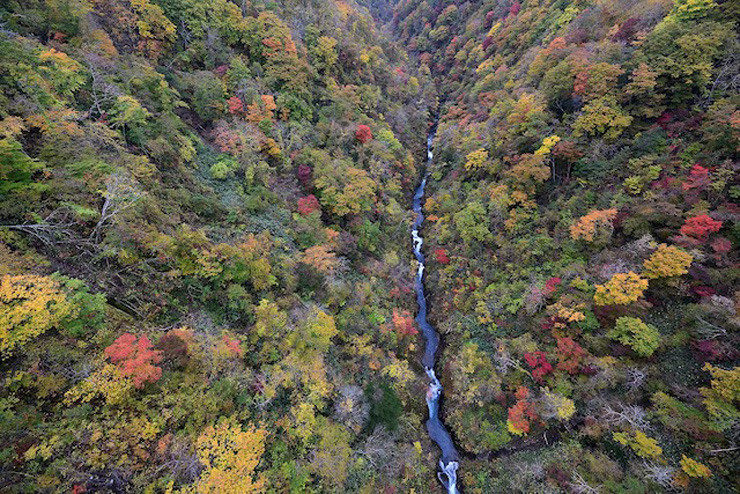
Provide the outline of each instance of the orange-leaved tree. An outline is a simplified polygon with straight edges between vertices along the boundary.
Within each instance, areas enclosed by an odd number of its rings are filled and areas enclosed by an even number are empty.
[[[583,240],[587,242],[604,241],[608,240],[613,231],[613,221],[617,214],[617,209],[608,209],[604,210],[594,210],[582,217],[570,227],[571,238],[575,240]]]
[[[117,364],[123,376],[131,377],[136,388],[142,388],[146,382],[157,382],[162,374],[162,368],[155,365],[162,360],[162,352],[153,349],[149,338],[145,335],[137,339],[135,335],[128,333],[124,333],[112,344],[104,350],[105,354],[113,363]]]

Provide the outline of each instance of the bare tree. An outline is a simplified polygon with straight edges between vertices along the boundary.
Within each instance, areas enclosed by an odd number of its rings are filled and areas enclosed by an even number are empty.
[[[413,456],[412,448],[407,444],[397,444],[394,435],[382,426],[376,426],[371,435],[367,438],[362,446],[357,452],[367,460],[370,465],[387,478],[394,477],[398,472]]]
[[[510,368],[521,368],[521,366],[517,360],[511,356],[511,355],[502,343],[498,343],[497,346],[496,352],[493,358],[497,371],[501,374],[506,374]]]
[[[601,418],[609,427],[615,427],[627,425],[635,429],[644,430],[649,430],[651,427],[648,421],[646,411],[642,407],[635,405],[627,405],[619,403],[615,406],[606,402],[602,407]]]
[[[676,470],[675,468],[668,465],[663,465],[652,462],[646,462],[643,463],[643,470],[645,478],[656,483],[665,489],[673,490],[673,483]]]
[[[138,188],[136,183],[133,178],[121,172],[115,172],[108,177],[106,181],[106,189],[103,194],[104,198],[104,202],[101,209],[100,218],[91,234],[91,239],[99,244],[103,227],[108,223],[112,223],[119,214],[130,208],[139,200],[143,197],[143,194]]]
[[[638,389],[643,385],[647,375],[644,370],[635,367],[631,367],[626,369],[625,383],[630,391],[634,391]]]
[[[572,492],[579,494],[598,494],[601,492],[599,487],[593,487],[582,477],[580,473],[576,471],[573,475],[570,485]]]
[[[339,388],[339,396],[335,403],[335,415],[340,422],[348,426],[357,432],[364,426],[369,416],[370,406],[361,387],[352,385],[347,385]]]
[[[38,240],[48,247],[52,247],[59,243],[71,243],[75,236],[72,228],[76,224],[70,217],[69,211],[65,208],[60,208],[47,215],[41,223],[26,223],[10,225],[0,225],[0,227],[25,233]]]
[[[106,73],[106,69],[111,69],[111,62],[98,54],[90,53],[85,55],[86,65],[91,76],[91,93],[92,103],[88,111],[89,116],[95,114],[102,116],[105,112],[105,108],[112,104],[121,93],[120,89],[114,84],[109,83],[105,78]]]

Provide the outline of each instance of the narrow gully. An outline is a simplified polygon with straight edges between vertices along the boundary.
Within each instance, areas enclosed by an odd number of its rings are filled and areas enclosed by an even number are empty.
[[[449,433],[439,417],[440,400],[442,393],[442,386],[435,373],[436,354],[440,343],[440,337],[436,330],[427,320],[427,305],[423,280],[425,265],[425,259],[422,251],[423,239],[419,232],[424,221],[422,205],[427,178],[425,175],[414,194],[412,205],[416,216],[412,228],[413,251],[418,263],[415,285],[418,307],[418,313],[415,319],[420,326],[425,342],[425,350],[422,362],[430,382],[427,390],[426,397],[429,413],[429,417],[427,421],[427,430],[430,437],[440,448],[441,454],[437,475],[449,494],[459,494],[457,483],[457,470],[459,466],[459,454]],[[427,138],[427,169],[431,163],[433,158],[433,142],[436,125],[430,131]]]

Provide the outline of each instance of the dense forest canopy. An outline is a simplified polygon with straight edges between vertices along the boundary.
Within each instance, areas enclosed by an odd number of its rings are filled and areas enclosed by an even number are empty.
[[[417,267],[411,251],[411,197],[422,176],[428,175],[424,230],[429,317],[444,338],[437,371],[445,390],[441,414],[462,456],[459,478],[464,493],[569,493],[738,492],[740,483],[740,2],[733,0],[401,0],[4,0],[0,13],[0,493],[442,493],[435,474],[439,452],[426,433],[425,377],[413,282]],[[425,164],[428,130],[435,129],[433,162]]]

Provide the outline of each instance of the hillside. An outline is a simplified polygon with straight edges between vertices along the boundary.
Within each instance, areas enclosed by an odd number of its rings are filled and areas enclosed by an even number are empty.
[[[428,73],[419,73],[402,49],[382,35],[365,9],[351,2],[233,3],[223,0],[42,0],[5,3],[0,41],[0,257],[0,344],[3,385],[0,397],[0,489],[4,492],[307,492],[373,489],[376,483],[403,484],[424,491],[434,482],[430,464],[421,455],[423,402],[422,385],[415,374],[412,279],[408,248],[409,201],[424,151],[428,102],[435,99]]]
[[[738,3],[693,0],[663,1],[418,2],[411,0],[398,5],[393,23],[403,45],[431,71],[443,101],[425,209],[431,224],[424,235],[434,262],[428,268],[433,317],[447,343],[444,355],[447,423],[469,460],[461,465],[464,492],[652,492],[681,489],[691,492],[734,492],[739,488],[738,424],[738,310],[740,306],[738,247],[740,57]]]
[[[740,488],[740,6],[735,0],[522,0],[457,1],[315,0],[310,2],[225,0],[7,0],[0,9],[0,493],[443,493],[435,472],[441,452],[428,436],[424,342],[416,316],[412,197],[422,177],[427,176],[423,228],[428,317],[443,339],[435,364],[444,392],[439,414],[460,454],[459,484],[464,493],[572,493],[737,492]],[[435,158],[425,160],[430,129]]]

